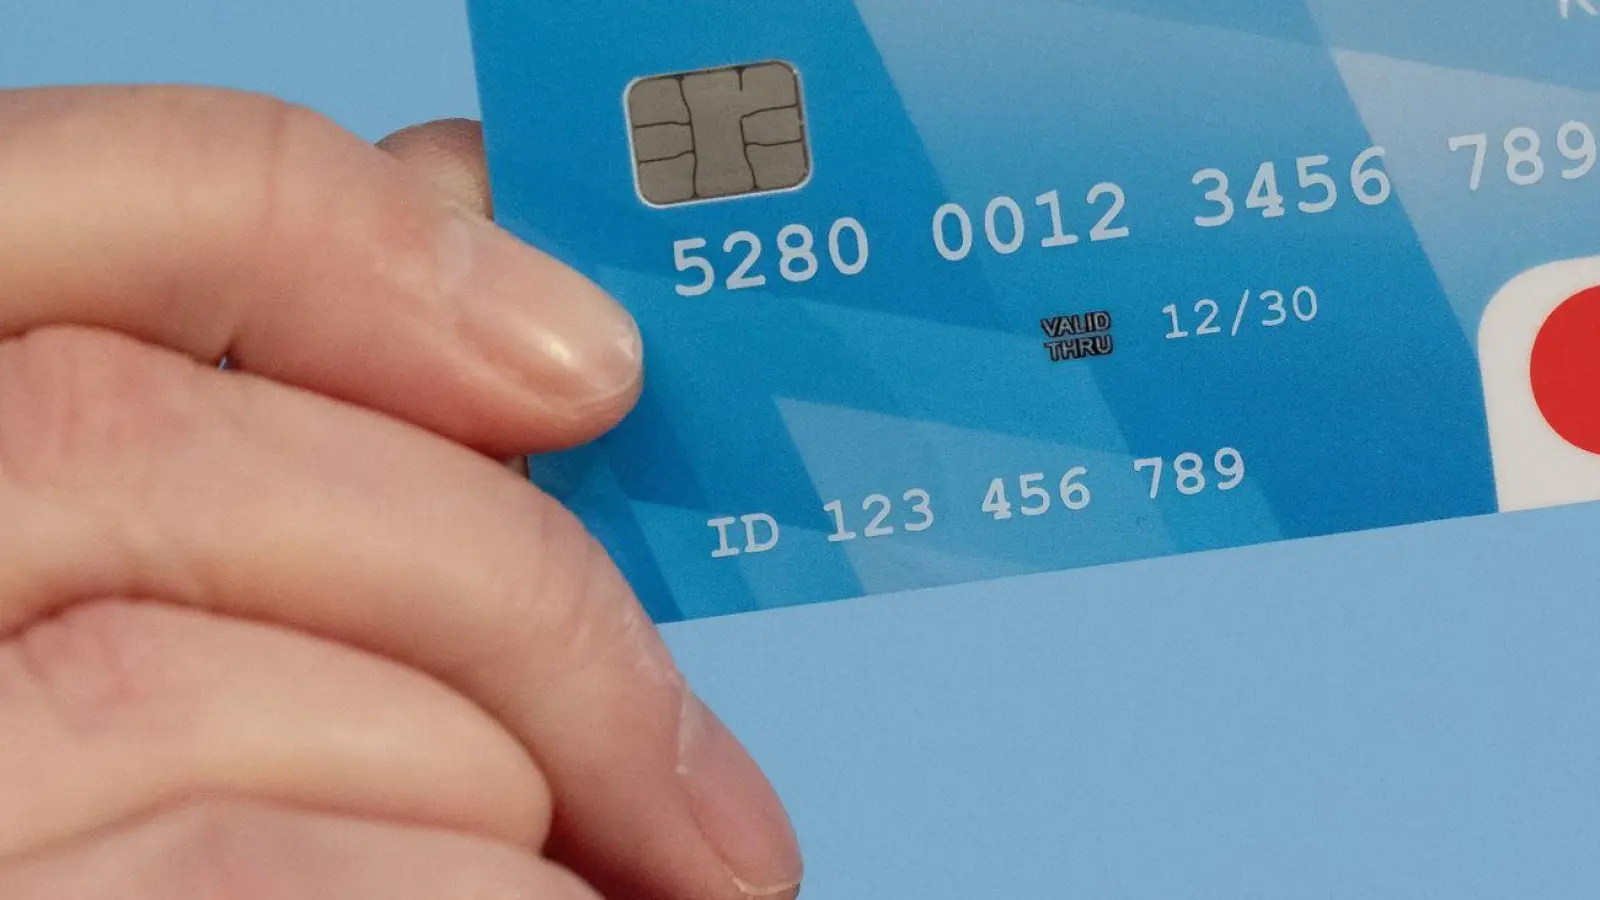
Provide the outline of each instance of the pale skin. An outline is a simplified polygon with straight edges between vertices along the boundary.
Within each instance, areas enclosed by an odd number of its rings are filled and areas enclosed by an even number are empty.
[[[592,283],[491,225],[480,137],[474,124],[449,121],[406,131],[375,149],[314,114],[263,97],[185,88],[0,91],[0,895],[10,900],[554,900],[735,900],[796,895],[802,862],[785,812],[753,760],[690,691],[621,576],[574,518],[499,461],[585,442],[614,425],[636,401],[642,380],[640,338],[629,317]],[[215,370],[225,355],[242,371]]]

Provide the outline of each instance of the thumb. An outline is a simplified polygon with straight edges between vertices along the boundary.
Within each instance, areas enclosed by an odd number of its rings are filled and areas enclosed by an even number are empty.
[[[493,218],[493,205],[484,151],[482,126],[475,121],[464,119],[447,119],[411,127],[395,133],[379,142],[378,146],[403,162],[417,174],[459,204],[481,215]]]

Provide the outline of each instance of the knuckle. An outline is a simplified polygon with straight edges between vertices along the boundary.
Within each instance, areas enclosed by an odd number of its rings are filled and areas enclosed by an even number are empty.
[[[289,237],[325,220],[332,207],[326,168],[332,151],[351,139],[335,124],[311,109],[275,98],[254,96],[247,117],[251,124],[242,154],[244,162],[240,169],[250,201],[244,205],[259,214],[259,232],[272,237]]]
[[[189,693],[184,689],[176,661],[177,656],[153,606],[118,600],[88,603],[24,630],[14,646],[26,677],[70,732],[86,737],[133,728],[146,730],[160,727],[179,715]]]
[[[281,270],[323,275],[324,266],[348,267],[354,260],[410,295],[433,298],[441,291],[440,280],[447,267],[441,257],[449,243],[440,234],[445,221],[438,202],[410,181],[400,163],[360,140],[334,121],[309,108],[269,97],[255,97],[251,133],[234,155],[243,154],[244,198],[236,208],[250,211],[239,225],[254,251],[253,258],[267,260],[274,270],[264,273],[271,279]],[[294,265],[280,265],[283,259],[293,259]]]
[[[505,615],[498,620],[507,626],[491,637],[487,648],[471,661],[473,671],[502,671],[506,660],[526,660],[532,650],[542,669],[571,677],[590,671],[638,670],[652,680],[675,688],[682,686],[674,665],[652,624],[607,554],[569,511],[543,493],[529,491],[531,508],[523,520],[535,523],[526,532],[528,566],[519,573],[509,573],[498,589]]]
[[[515,537],[520,564],[515,570],[489,572],[482,591],[490,606],[504,614],[493,617],[497,625],[474,644],[461,646],[460,668],[473,674],[491,671],[508,659],[526,655],[530,647],[549,648],[551,633],[568,631],[569,618],[558,595],[568,591],[575,582],[573,574],[583,567],[583,546],[574,539],[573,528],[558,504],[538,490],[522,490],[514,495],[515,515],[525,525]]]
[[[294,829],[287,814],[226,801],[198,801],[168,815],[161,824],[158,849],[152,861],[155,879],[169,896],[198,900],[279,900],[283,895],[274,889],[283,868],[304,865],[307,847],[294,847]]]
[[[585,535],[563,508],[542,494],[532,493],[529,536],[534,577],[515,580],[503,587],[510,620],[518,624],[512,631],[522,630],[518,644],[540,646],[565,657],[585,658],[584,650],[604,641],[597,637],[604,623],[588,599],[596,573],[594,554]]]
[[[83,329],[55,328],[36,331],[0,344],[0,478],[14,487],[76,487],[112,480],[129,488],[148,482],[154,462],[174,452],[199,433],[198,384],[192,365],[129,340]]]
[[[127,898],[181,898],[185,900],[287,900],[304,896],[283,892],[270,883],[271,871],[253,871],[248,860],[262,856],[255,848],[283,826],[274,822],[283,815],[227,802],[203,802],[167,812],[111,832],[57,854],[48,852],[0,867],[0,895],[9,900],[123,900]]]
[[[188,231],[200,231],[223,252],[215,257],[232,265],[257,260],[269,276],[285,254],[295,254],[334,234],[340,223],[332,221],[349,203],[339,188],[354,155],[370,150],[359,139],[313,109],[264,94],[209,88],[141,88],[125,89],[122,103],[111,105],[113,119],[102,126],[116,134],[123,153],[138,156],[142,181],[154,194],[119,191],[120,201],[144,208],[148,203]],[[211,274],[220,280],[237,273],[220,271]]]
[[[152,117],[164,123],[156,140],[165,142],[158,152],[180,185],[179,197],[187,208],[203,207],[210,198],[222,198],[232,209],[269,210],[287,201],[298,201],[310,196],[310,161],[327,155],[327,144],[342,134],[335,124],[306,107],[267,95],[206,89],[187,89],[174,92],[161,91],[154,99],[167,115]]]
[[[206,276],[223,284],[239,275],[228,267],[246,266],[266,283],[284,286],[284,302],[317,302],[327,291],[327,280],[377,275],[394,280],[400,288],[430,298],[439,293],[444,217],[435,198],[412,181],[402,165],[312,108],[266,95],[211,89],[150,89],[146,100],[122,111],[128,117],[148,109],[143,121],[126,127],[142,137],[161,195],[154,201],[189,234],[200,230],[216,252],[194,264],[208,268]],[[239,298],[223,290],[206,302],[225,308],[213,321],[230,322],[245,314]],[[303,290],[316,278],[318,291]],[[350,270],[352,265],[371,269],[367,273]]]
[[[366,822],[227,801],[200,801],[169,814],[161,824],[153,855],[154,880],[163,886],[163,895],[193,900],[297,900],[309,896],[349,896],[350,887],[398,883],[390,871],[375,873],[366,870],[375,864],[409,871],[424,884],[448,884],[458,896],[520,898],[551,895],[529,887],[550,884],[552,867],[511,846],[484,842],[466,835],[384,823]],[[432,851],[427,864],[394,856],[419,850]]]
[[[212,239],[246,238],[261,207],[289,185],[290,164],[304,139],[301,120],[311,115],[271,96],[216,88],[138,87],[119,89],[114,102],[100,104],[83,113],[93,121],[93,130],[116,136],[119,156],[136,163],[140,179],[131,188],[114,194],[110,199],[146,213],[152,211],[209,233]]]

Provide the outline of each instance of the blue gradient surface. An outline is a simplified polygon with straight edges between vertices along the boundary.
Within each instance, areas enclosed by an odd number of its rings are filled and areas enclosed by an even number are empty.
[[[789,801],[809,853],[811,898],[1074,898],[1120,900],[1595,898],[1600,888],[1600,506],[1468,520],[672,626],[667,633],[689,677],[755,750]],[[160,0],[138,4],[58,0],[0,12],[0,84],[103,80],[205,81],[281,92],[334,113],[371,138],[411,120],[475,110],[463,11],[454,2],[282,2],[270,7]]]
[[[586,272],[632,309],[645,333],[651,377],[638,412],[597,447],[535,464],[534,479],[576,510],[618,559],[657,621],[671,621],[1487,513],[1499,508],[1476,344],[1483,312],[1502,285],[1537,265],[1592,255],[1600,177],[1550,177],[1531,187],[1492,178],[1475,190],[1449,138],[1483,129],[1499,137],[1521,123],[1551,137],[1569,120],[1600,121],[1600,95],[1590,90],[1597,42],[1549,8],[1512,14],[1481,0],[1445,24],[1422,15],[1426,0],[1384,6],[1335,0],[1200,5],[1174,0],[813,0],[683,0],[670,4],[617,0],[553,6],[516,0],[471,0],[497,210],[506,226]],[[777,58],[801,72],[814,172],[803,190],[662,209],[637,199],[622,93],[636,78]],[[1226,449],[1243,454],[1251,475],[1237,490],[1149,493],[1135,461]],[[1050,487],[1077,468],[1094,496],[1089,508],[998,522],[983,509],[994,488],[1041,471]],[[1041,320],[1097,309],[1116,319],[1114,356],[1053,366],[1042,349]],[[871,263],[855,273],[829,270],[819,238],[845,216],[871,236]],[[929,225],[947,202],[970,215],[975,252],[953,262],[936,252]],[[815,277],[780,277],[774,237],[799,225],[819,236]],[[1257,327],[1267,290],[1317,294],[1320,309],[1304,323]],[[984,239],[984,210],[1009,201],[1030,232],[1007,251]],[[1035,197],[1054,190],[1072,246],[1042,249]],[[1123,238],[1092,239],[1108,183],[1126,195]],[[1201,171],[1228,173],[1231,221],[1213,230],[1195,221],[1214,212]],[[1171,336],[1165,309],[1196,310],[1213,301],[1212,333]],[[724,525],[754,515],[782,540],[728,544]],[[719,273],[697,294],[693,271],[673,262],[688,240]],[[725,280],[742,258],[734,234],[766,245],[744,268],[764,280],[739,288]],[[1318,212],[1297,163],[1325,167],[1330,203]],[[1272,215],[1258,212],[1268,182],[1285,195]],[[875,508],[893,531],[861,534]],[[913,511],[917,496],[931,496],[932,521]],[[1357,174],[1383,171],[1381,196]]]

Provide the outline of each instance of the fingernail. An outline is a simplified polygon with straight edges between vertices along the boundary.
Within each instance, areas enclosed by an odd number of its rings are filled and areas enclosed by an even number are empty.
[[[604,291],[578,273],[521,242],[487,220],[462,212],[453,215],[443,267],[447,296],[453,296],[461,311],[461,335],[494,366],[547,403],[569,407],[574,414],[635,389],[641,377],[643,352],[639,331],[631,315]]]
[[[687,694],[680,723],[678,771],[702,833],[721,858],[735,888],[747,897],[768,900],[791,900],[798,895],[804,869],[796,835],[780,800],[758,766],[723,723],[697,697]]]

